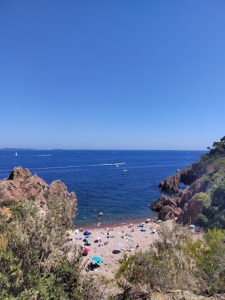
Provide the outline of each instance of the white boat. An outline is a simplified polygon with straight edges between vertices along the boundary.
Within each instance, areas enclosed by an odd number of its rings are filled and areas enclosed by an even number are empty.
[[[123,172],[127,172],[129,170],[124,169]]]
[[[15,152],[15,156],[18,156],[18,154],[19,153]]]

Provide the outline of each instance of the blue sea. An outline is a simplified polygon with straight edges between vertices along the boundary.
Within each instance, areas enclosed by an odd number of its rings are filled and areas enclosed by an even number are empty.
[[[0,179],[7,177],[11,171],[13,167],[18,166],[29,168],[31,172],[36,174],[44,179],[48,184],[57,179],[63,181],[67,186],[69,191],[74,191],[78,199],[78,209],[75,220],[76,225],[96,225],[99,221],[102,223],[119,223],[148,217],[150,218],[156,215],[148,206],[159,197],[160,193],[158,186],[159,182],[168,176],[175,173],[177,169],[181,169],[200,158],[200,154],[206,151],[140,151],[80,150],[37,150],[5,149],[0,151]],[[103,212],[103,216],[99,217],[98,212]],[[14,156],[16,151],[19,156]]]

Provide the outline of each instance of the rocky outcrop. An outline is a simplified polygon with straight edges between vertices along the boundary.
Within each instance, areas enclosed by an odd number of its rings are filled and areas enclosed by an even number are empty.
[[[54,181],[49,185],[41,178],[36,175],[32,175],[30,171],[21,167],[15,167],[9,176],[9,177],[4,179],[0,181],[0,202],[11,200],[17,201],[27,199],[33,200],[38,203],[39,203],[43,208],[49,199],[53,199],[60,198],[65,199],[65,201],[73,201],[74,210],[75,212],[77,201],[76,197],[75,192],[69,193],[65,184],[58,180]]]
[[[190,223],[194,223],[201,212],[202,214],[204,203],[196,199],[195,196],[198,193],[208,193],[214,185],[219,183],[225,175],[225,149],[223,145],[218,151],[212,150],[207,155],[203,156],[200,160],[170,176],[164,180],[159,185],[159,189],[168,193],[171,196],[162,194],[156,201],[151,204],[151,208],[158,213],[158,218],[162,220],[175,219],[185,224]],[[187,186],[183,190],[180,187],[180,182]]]

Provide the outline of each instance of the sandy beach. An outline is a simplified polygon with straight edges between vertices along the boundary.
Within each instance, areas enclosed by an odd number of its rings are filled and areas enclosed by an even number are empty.
[[[147,219],[150,221],[143,220],[143,222],[128,223],[120,225],[111,226],[111,227],[101,226],[87,230],[91,235],[85,235],[86,228],[78,229],[72,231],[68,231],[68,237],[70,242],[84,250],[88,251],[86,256],[84,256],[83,263],[85,272],[88,272],[109,278],[113,277],[114,272],[119,268],[118,260],[122,258],[124,254],[131,254],[141,250],[143,251],[147,250],[150,244],[157,239],[162,224],[166,224],[170,229],[172,226],[172,221],[158,222]],[[91,271],[88,266],[92,261],[94,265],[93,257],[101,258],[101,263],[97,263],[100,266]]]

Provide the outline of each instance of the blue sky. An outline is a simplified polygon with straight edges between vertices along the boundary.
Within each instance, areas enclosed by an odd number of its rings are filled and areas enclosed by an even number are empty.
[[[225,1],[191,0],[163,0],[159,1],[147,0],[113,0],[109,1],[87,0],[61,0],[13,1],[1,0],[0,5],[0,122],[1,129],[0,147],[91,149],[204,149],[225,134]]]

